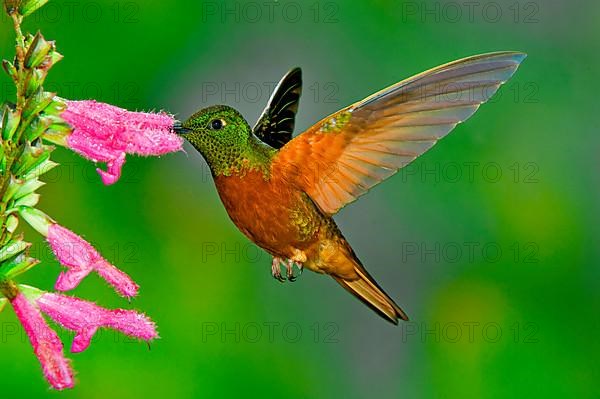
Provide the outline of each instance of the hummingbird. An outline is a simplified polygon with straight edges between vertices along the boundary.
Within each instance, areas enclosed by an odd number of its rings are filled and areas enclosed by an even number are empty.
[[[277,85],[258,121],[252,128],[238,111],[226,105],[216,105],[201,109],[184,122],[177,122],[173,130],[186,139],[205,159],[210,169],[219,196],[231,220],[246,237],[273,256],[270,273],[279,281],[296,280],[294,266],[329,276],[388,321],[397,324],[399,319],[408,320],[408,316],[384,291],[367,271],[332,218],[340,209],[358,198],[427,151],[458,124],[466,120],[511,77],[525,57],[525,53],[504,51],[472,56],[436,67],[399,82],[326,117],[295,137],[293,133],[302,87],[301,68],[295,68],[288,72]]]

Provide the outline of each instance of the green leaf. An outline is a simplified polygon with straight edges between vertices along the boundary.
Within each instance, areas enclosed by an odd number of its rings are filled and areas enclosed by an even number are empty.
[[[29,179],[41,176],[58,166],[59,164],[50,160],[51,159],[46,159],[34,165],[30,170],[29,169],[23,177],[26,179]]]
[[[14,134],[16,130],[19,125],[21,119],[21,115],[15,111],[11,109],[11,107],[6,104],[3,111],[2,124],[2,138],[6,140],[10,140]]]
[[[14,175],[11,175],[9,184],[1,200],[5,203],[11,200],[19,190],[22,185],[23,185],[25,181],[21,179],[16,178]]]
[[[46,131],[43,136],[44,139],[54,144],[62,146],[67,148],[67,137],[70,135],[71,131],[69,126],[65,124],[52,124]]]
[[[63,59],[64,57],[62,54],[55,50],[51,52],[51,66],[55,65],[57,63]]]
[[[19,9],[19,13],[23,16],[25,17],[36,11],[36,10],[40,8],[48,2],[48,0],[21,0],[21,3]]]
[[[0,173],[4,175],[6,172],[6,159],[7,159],[4,155],[4,146],[2,145],[0,145]]]
[[[19,206],[25,206],[34,207],[38,204],[40,197],[40,195],[36,193],[31,193],[19,199],[15,202],[14,206],[18,207]]]
[[[52,219],[47,215],[41,211],[35,208],[25,207],[27,206],[22,206],[17,209],[22,218],[37,231],[41,234],[46,237],[48,236],[48,230],[50,226],[54,223]]]
[[[38,30],[25,56],[25,66],[28,68],[35,68],[41,65],[44,61],[46,57],[54,47],[52,42],[48,42]]]
[[[48,151],[44,151],[44,148],[38,145],[31,145],[30,143],[26,143],[22,153],[17,162],[15,162],[14,169],[16,176],[20,176],[24,174],[35,164],[39,162],[40,158],[49,158],[50,155]]]
[[[10,214],[12,215],[9,215],[6,221],[6,230],[11,234],[13,234],[16,230],[18,226],[19,222],[19,220],[17,216]]]
[[[2,64],[3,68],[8,75],[16,82],[18,79],[18,74],[14,64],[7,60],[3,60]]]
[[[66,103],[59,97],[54,97],[53,101],[44,109],[44,114],[53,115],[51,116],[59,117],[67,108]],[[65,123],[61,118],[56,118],[54,122],[60,122]]]
[[[46,293],[46,291],[44,291],[35,287],[30,286],[22,284],[19,284],[18,287],[19,289],[22,293],[28,300],[33,301],[37,300],[40,296]]]
[[[18,255],[24,251],[31,246],[31,243],[26,242],[19,238],[20,239],[12,240],[0,249],[0,262],[2,262]]]
[[[0,312],[2,312],[8,302],[8,299],[3,297],[0,297]]]
[[[26,128],[23,134],[25,139],[26,140],[31,142],[40,137],[52,123],[52,119],[45,117],[39,116],[34,118],[30,124]]]
[[[46,184],[37,178],[30,179],[25,181],[21,181],[18,185],[18,188],[14,194],[13,198],[18,199],[31,193],[35,192],[39,188]]]
[[[23,152],[18,160],[15,164],[14,174],[18,177],[27,180],[42,175],[50,170],[57,165],[57,164],[49,160],[50,155],[54,148],[53,146],[44,145],[39,142],[32,146],[29,142],[26,142]]]
[[[9,279],[12,279],[28,271],[35,266],[41,262],[34,258],[22,254],[5,263],[0,266],[0,270],[4,276]]]
[[[28,77],[28,80],[26,86],[26,97],[28,98],[32,96],[32,95],[40,90],[40,88],[44,82],[48,72],[46,69],[34,69]]]
[[[25,106],[23,113],[23,118],[27,119],[37,114],[43,110],[49,105],[51,104],[56,94],[57,93],[45,92],[41,86],[34,95],[35,96],[30,97]]]
[[[67,138],[72,132],[72,128],[59,116],[66,108],[66,104],[60,101],[56,101],[57,97],[55,99],[43,112],[44,118],[50,118],[51,124],[46,129],[43,134],[44,139],[58,145],[67,147]]]

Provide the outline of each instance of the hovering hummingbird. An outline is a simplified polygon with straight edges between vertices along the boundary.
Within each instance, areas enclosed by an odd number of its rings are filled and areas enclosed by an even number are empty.
[[[248,238],[273,256],[271,271],[276,280],[285,281],[280,266],[285,267],[287,280],[294,281],[294,265],[331,276],[342,286],[387,320],[397,324],[399,319],[408,320],[406,313],[387,295],[366,270],[332,218],[334,214],[425,152],[461,122],[467,119],[513,75],[526,54],[517,52],[497,52],[464,58],[421,73],[382,90],[323,119],[296,137],[292,137],[302,87],[301,70],[296,68],[287,73],[278,84],[256,125],[252,128],[239,112],[226,105],[213,106],[200,110],[183,123],[176,124],[175,131],[187,139],[202,155],[209,165],[219,195],[232,221]]]

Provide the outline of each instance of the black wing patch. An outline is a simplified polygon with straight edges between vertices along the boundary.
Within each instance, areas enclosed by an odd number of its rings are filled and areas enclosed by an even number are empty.
[[[254,134],[264,142],[274,148],[278,149],[282,147],[291,140],[295,122],[295,117],[298,107],[302,89],[302,77],[300,68],[294,68],[287,73],[279,82],[261,116],[253,129]]]

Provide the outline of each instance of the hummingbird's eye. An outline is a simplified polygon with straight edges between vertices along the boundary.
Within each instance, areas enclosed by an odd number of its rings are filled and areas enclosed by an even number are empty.
[[[222,129],[225,125],[225,121],[221,119],[215,119],[210,122],[210,128],[213,130],[218,130]]]

